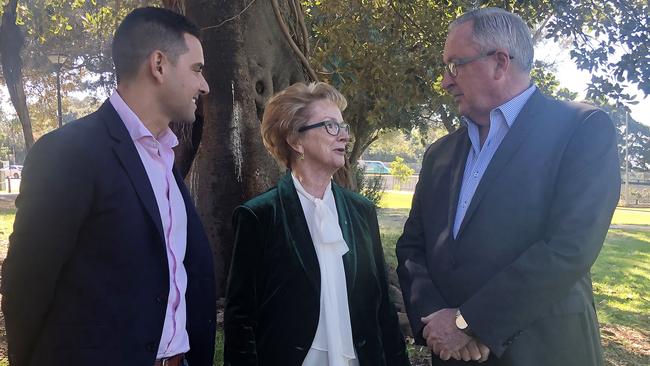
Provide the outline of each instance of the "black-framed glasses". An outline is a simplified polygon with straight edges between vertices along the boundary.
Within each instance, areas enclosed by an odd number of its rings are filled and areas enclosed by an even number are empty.
[[[494,50],[488,52],[479,54],[475,56],[454,60],[444,65],[444,72],[447,72],[451,77],[455,78],[458,74],[458,67],[471,63],[480,59],[494,55],[499,51]],[[508,55],[509,59],[514,59],[514,56]]]
[[[321,127],[325,127],[327,133],[333,136],[338,136],[341,130],[342,130],[349,134],[350,129],[348,124],[344,122],[338,122],[334,120],[326,120],[310,125],[303,126],[298,129],[298,132],[304,132],[308,130]]]

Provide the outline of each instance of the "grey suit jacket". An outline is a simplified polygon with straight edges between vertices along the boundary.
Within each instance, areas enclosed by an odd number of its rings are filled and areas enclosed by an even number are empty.
[[[598,365],[603,363],[589,271],[600,251],[619,197],[620,178],[615,129],[606,113],[586,105],[552,100],[536,91],[524,107],[492,159],[477,189],[455,240],[452,233],[461,182],[470,142],[465,126],[434,143],[426,152],[411,211],[402,235],[397,244],[398,272],[411,325],[420,343],[423,325],[420,318],[443,308],[459,308],[473,331],[493,352],[488,364],[501,365]],[[444,363],[434,356],[434,364]]]

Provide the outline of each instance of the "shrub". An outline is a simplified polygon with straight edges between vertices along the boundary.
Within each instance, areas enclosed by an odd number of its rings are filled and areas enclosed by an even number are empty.
[[[395,185],[394,189],[399,190],[401,185],[404,184],[415,171],[411,168],[405,163],[403,158],[397,156],[394,161],[390,163],[391,174],[394,176],[397,182]]]
[[[363,169],[357,166],[355,169],[355,173],[357,182],[358,192],[372,202],[378,207],[384,192],[383,183],[383,177],[379,175],[366,175]]]

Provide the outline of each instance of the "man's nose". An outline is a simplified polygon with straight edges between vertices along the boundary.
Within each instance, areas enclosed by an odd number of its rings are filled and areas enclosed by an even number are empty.
[[[210,90],[209,86],[203,75],[201,75],[201,83],[199,87],[199,93],[202,95],[208,94]]]

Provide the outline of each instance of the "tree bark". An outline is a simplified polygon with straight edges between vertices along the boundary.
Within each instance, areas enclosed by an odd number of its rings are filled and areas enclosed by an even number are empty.
[[[17,0],[10,0],[5,6],[0,29],[0,61],[2,65],[3,74],[9,91],[11,101],[15,109],[22,126],[25,143],[25,152],[28,152],[34,142],[31,122],[27,105],[22,76],[22,64],[20,56],[20,52],[24,44],[24,37],[20,29],[16,23],[16,16]]]
[[[205,61],[204,74],[210,87],[210,93],[203,97],[199,112],[199,120],[181,136],[180,159],[182,170],[187,172],[186,179],[212,246],[215,260],[218,296],[223,296],[232,251],[233,235],[231,224],[231,215],[234,208],[246,200],[264,191],[276,183],[281,173],[281,169],[266,150],[261,140],[260,123],[266,100],[276,92],[304,79],[301,65],[286,41],[278,25],[270,2],[262,0],[203,0],[184,2],[184,9],[187,16],[201,27]],[[286,1],[279,4],[286,16],[288,7]]]

